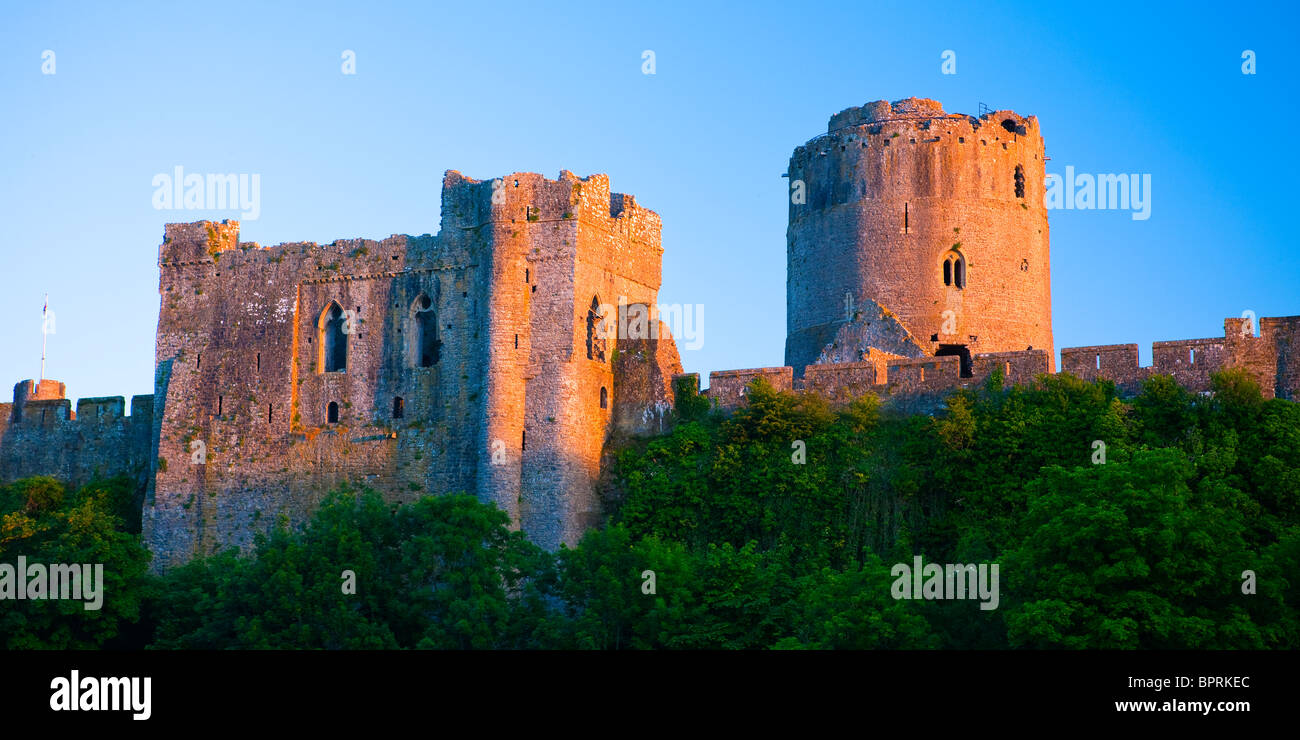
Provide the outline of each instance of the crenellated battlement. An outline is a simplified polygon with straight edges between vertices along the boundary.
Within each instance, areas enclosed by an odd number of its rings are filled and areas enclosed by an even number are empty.
[[[868,393],[884,397],[903,397],[922,394],[934,394],[962,388],[972,388],[981,385],[996,372],[1001,372],[1006,382],[1023,384],[1048,371],[1047,355],[1045,349],[1017,352],[983,353],[972,359],[972,371],[964,375],[961,358],[954,355],[913,358],[890,357],[879,353],[867,361],[807,365],[802,378],[794,379],[792,367],[777,367],[716,371],[711,373],[705,395],[716,400],[720,409],[733,410],[745,404],[745,387],[756,378],[763,377],[776,389],[809,391],[835,402],[843,402]],[[693,374],[695,387],[698,392],[698,375]]]
[[[1061,349],[1061,371],[1088,381],[1111,380],[1126,394],[1137,394],[1143,381],[1155,375],[1167,375],[1190,391],[1201,393],[1210,391],[1212,374],[1231,367],[1244,368],[1257,379],[1266,398],[1300,399],[1300,316],[1261,318],[1259,336],[1249,333],[1249,319],[1231,318],[1225,320],[1225,337],[1153,342],[1153,365],[1139,366],[1139,345],[1131,344],[1074,347]],[[744,387],[757,377],[765,377],[776,389],[805,390],[841,402],[870,392],[883,397],[905,397],[981,386],[997,371],[1008,384],[1026,384],[1039,375],[1050,373],[1046,350],[979,353],[972,358],[969,373],[962,374],[961,358],[953,355],[904,358],[875,352],[868,361],[811,364],[805,367],[802,379],[793,379],[792,367],[775,367],[711,372],[706,395],[717,400],[719,408],[732,410],[744,404]]]
[[[70,400],[65,397],[66,385],[44,378],[40,381],[26,380],[14,385],[13,403],[0,403],[0,482],[35,475],[53,475],[76,486],[95,478],[125,475],[133,478],[142,493],[145,487],[153,419],[153,395],[132,396],[131,415],[125,415],[126,404],[123,397],[81,398],[74,411]]]
[[[443,203],[443,228],[476,228],[492,223],[525,226],[529,224],[581,222],[624,235],[634,242],[648,244],[660,250],[661,219],[657,213],[638,204],[634,196],[610,191],[609,175],[597,174],[581,177],[567,170],[561,171],[558,179],[552,180],[538,173],[518,172],[489,180],[476,180],[449,169],[444,178]]]
[[[662,262],[661,217],[630,195],[611,191],[609,176],[518,172],[483,181],[449,170],[443,173],[438,233],[262,245],[241,240],[238,220],[166,224],[158,251],[160,307],[156,336],[154,394],[132,397],[128,416],[123,397],[82,398],[74,410],[62,382],[23,380],[0,408],[0,480],[51,474],[77,485],[103,475],[128,474],[141,486],[143,533],[158,570],[229,547],[247,547],[275,521],[303,522],[339,484],[365,485],[395,504],[433,493],[465,490],[498,507],[537,544],[553,550],[603,521],[598,485],[611,440],[669,430],[675,391],[699,390],[699,375],[683,373],[675,343],[664,328],[646,340],[605,335],[600,313],[613,305],[657,307]],[[946,113],[936,100],[909,98],[849,108],[830,117],[827,131],[795,149],[790,160],[786,366],[712,372],[707,393],[725,411],[744,405],[749,383],[763,377],[776,389],[809,391],[839,402],[872,392],[914,412],[932,411],[952,389],[977,387],[995,376],[1020,385],[1054,370],[1044,147],[1038,120],[1005,109],[976,116]],[[1154,372],[1167,373],[1192,390],[1208,390],[1211,373],[1225,367],[1245,367],[1270,397],[1300,397],[1300,316],[1261,319],[1258,337],[1244,319],[1227,319],[1224,338],[1156,342],[1152,368],[1139,368],[1137,344],[1063,348],[1060,368],[1089,380],[1108,378],[1129,393]]]
[[[1209,392],[1212,374],[1228,367],[1240,367],[1250,372],[1259,384],[1265,396],[1294,399],[1300,394],[1300,377],[1297,373],[1297,350],[1300,346],[1300,316],[1288,317],[1266,317],[1259,320],[1259,335],[1253,333],[1250,318],[1225,318],[1225,337],[1153,342],[1153,365],[1140,367],[1137,344],[1105,345],[1062,349],[1062,370],[1088,380],[1109,379],[1128,392],[1134,392],[1141,382],[1154,375],[1169,375],[1187,389],[1196,392]]]

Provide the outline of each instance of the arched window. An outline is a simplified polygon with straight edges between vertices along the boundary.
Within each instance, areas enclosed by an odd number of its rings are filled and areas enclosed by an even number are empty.
[[[1016,165],[1014,178],[1015,192],[1016,197],[1023,199],[1025,196],[1025,178],[1023,166],[1019,165]]]
[[[441,342],[438,337],[437,316],[431,300],[428,295],[422,293],[412,304],[412,316],[414,328],[412,339],[413,363],[418,367],[430,367],[436,364],[440,357]]]
[[[332,302],[323,313],[319,323],[320,335],[320,362],[324,372],[342,372],[346,370],[347,345],[348,332],[345,324],[346,318],[343,310],[337,302]]]
[[[961,289],[965,287],[966,281],[966,273],[964,256],[958,251],[952,248],[943,257],[943,263],[942,272],[944,285]]]
[[[338,422],[339,418],[339,408],[337,402],[330,402],[327,407],[327,423],[333,424]]]
[[[600,409],[608,409],[608,393],[607,388],[602,386],[600,389],[600,393],[599,397],[600,401]]]
[[[587,314],[586,341],[587,358],[603,362],[605,358],[605,339],[603,335],[605,331],[601,325],[603,321],[600,311],[599,298],[594,296]]]
[[[395,397],[393,400],[392,418],[397,419],[402,419],[404,416],[404,399],[401,397]]]

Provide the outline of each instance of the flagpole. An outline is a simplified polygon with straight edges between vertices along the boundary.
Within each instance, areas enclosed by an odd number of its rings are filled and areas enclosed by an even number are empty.
[[[45,301],[43,307],[43,316],[42,331],[43,337],[42,344],[41,367],[38,382],[44,378],[44,371],[46,359],[46,345],[48,337],[48,294],[45,294]]]

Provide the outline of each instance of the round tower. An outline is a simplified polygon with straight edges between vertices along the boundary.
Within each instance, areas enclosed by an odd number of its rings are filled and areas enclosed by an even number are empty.
[[[937,101],[911,98],[896,102],[878,101],[831,116],[828,131],[794,150],[789,166],[791,201],[789,209],[786,362],[798,375],[836,342],[850,335],[887,352],[909,356],[960,354],[964,374],[976,353],[1045,349],[1054,372],[1050,292],[1048,220],[1044,203],[1045,153],[1037,119],[1002,110],[977,116],[945,113]],[[912,336],[900,343],[898,323]]]

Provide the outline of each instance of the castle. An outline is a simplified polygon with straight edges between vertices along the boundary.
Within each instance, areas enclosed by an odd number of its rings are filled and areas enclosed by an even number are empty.
[[[0,481],[47,473],[77,485],[99,476],[128,474],[142,490],[144,535],[160,570],[224,547],[245,546],[280,518],[302,523],[328,492],[343,483],[373,487],[394,504],[434,492],[465,491],[499,507],[539,545],[554,550],[600,521],[602,456],[616,437],[662,432],[676,391],[698,385],[698,375],[683,373],[674,341],[655,316],[662,256],[659,215],[609,188],[608,177],[519,173],[480,182],[451,171],[444,176],[439,234],[264,246],[240,241],[238,222],[168,224],[159,253],[160,295],[154,395],[133,397],[128,417],[122,397],[81,399],[74,414],[62,383],[46,379],[18,383],[12,404],[0,404]],[[726,410],[744,403],[744,387],[760,375],[778,388],[810,390],[840,400],[869,391],[896,398],[978,385],[996,373],[1017,384],[1054,371],[1044,147],[1037,120],[1003,110],[976,117],[945,113],[937,102],[915,98],[851,108],[832,117],[827,132],[797,148],[790,159],[786,365],[777,367],[713,372],[706,393]],[[1226,319],[1224,337],[1155,343],[1153,367],[1139,367],[1136,344],[1062,349],[1060,369],[1086,379],[1109,378],[1130,393],[1151,373],[1170,374],[1192,391],[1208,391],[1210,373],[1231,366],[1248,369],[1268,397],[1300,397],[1300,322],[1300,316],[1269,319]],[[624,317],[645,315],[658,331],[627,333]]]

